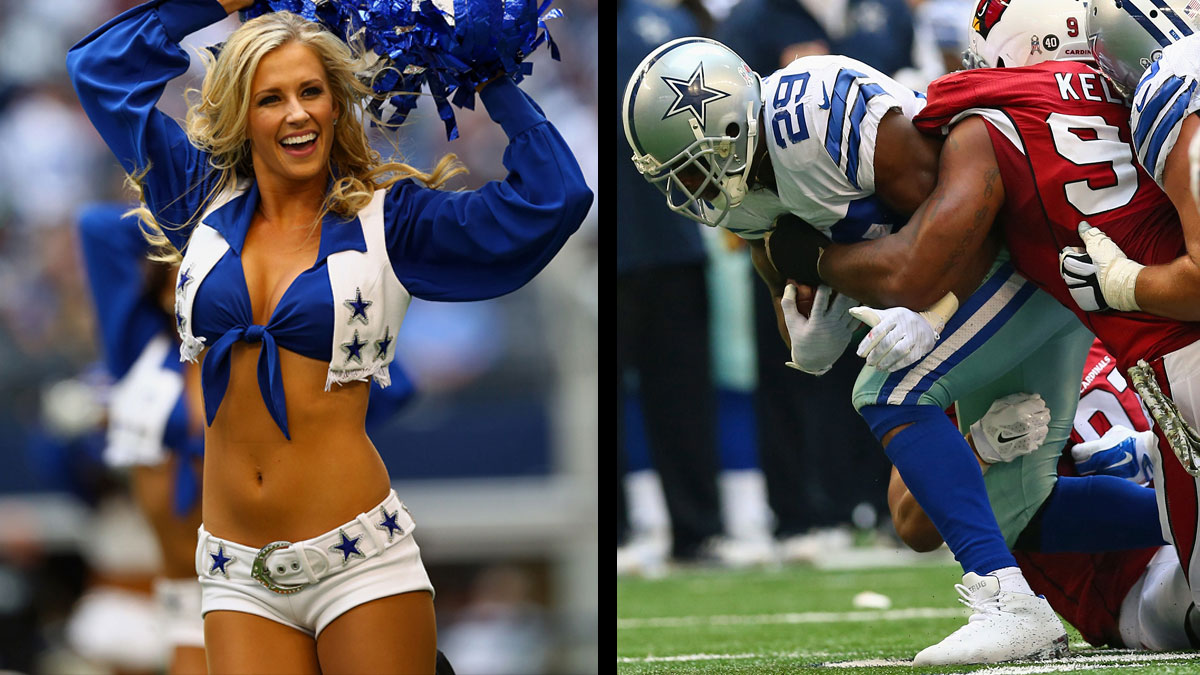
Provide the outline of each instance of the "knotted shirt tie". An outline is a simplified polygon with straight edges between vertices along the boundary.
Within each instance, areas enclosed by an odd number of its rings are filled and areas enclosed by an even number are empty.
[[[262,343],[258,361],[257,374],[259,386],[268,411],[286,438],[290,440],[278,351],[274,338],[265,326],[253,325],[237,326],[230,329],[212,345],[202,367],[203,391],[207,424],[211,425],[228,386],[230,375],[230,354],[233,344],[239,341],[250,343]]]

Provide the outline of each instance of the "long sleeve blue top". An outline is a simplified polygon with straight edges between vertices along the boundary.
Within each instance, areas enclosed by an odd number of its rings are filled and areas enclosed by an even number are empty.
[[[523,286],[547,264],[584,219],[593,197],[569,148],[535,103],[510,80],[503,77],[484,88],[479,95],[492,119],[501,125],[509,140],[502,160],[509,174],[474,191],[450,192],[429,189],[410,179],[393,184],[385,195],[383,214],[388,259],[397,278],[411,295],[429,300],[466,301],[497,297]],[[186,71],[190,59],[179,43],[183,37],[226,16],[216,0],[153,0],[115,17],[75,45],[67,55],[68,70],[85,111],[126,172],[146,171],[143,182],[145,200],[174,246],[183,248],[216,178],[207,154],[191,144],[177,122],[155,107],[168,81]],[[231,246],[198,293],[209,292],[221,309],[195,318],[195,333],[215,342],[223,338],[262,342],[261,362],[277,363],[276,345],[313,358],[330,359],[331,317],[313,321],[317,307],[332,307],[324,261],[330,254],[362,246],[361,229],[330,214],[323,221],[318,262],[294,281],[267,326],[254,326],[240,266],[241,249],[258,196],[253,188],[214,213],[213,225]],[[229,359],[206,358],[202,377],[209,424],[228,382]],[[279,371],[261,367],[259,380],[265,402],[284,434],[288,435]],[[197,294],[197,313],[206,305]]]

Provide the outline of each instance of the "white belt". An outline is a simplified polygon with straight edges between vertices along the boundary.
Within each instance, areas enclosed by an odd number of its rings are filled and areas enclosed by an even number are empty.
[[[350,568],[379,554],[411,533],[416,526],[406,507],[392,491],[382,504],[329,532],[301,542],[278,541],[257,549],[214,537],[200,526],[196,560],[197,573],[204,577],[222,576],[231,580],[254,580],[280,595],[294,593],[331,575]]]

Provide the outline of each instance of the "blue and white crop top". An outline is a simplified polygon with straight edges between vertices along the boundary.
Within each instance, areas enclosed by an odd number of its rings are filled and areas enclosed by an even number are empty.
[[[453,302],[494,298],[523,286],[547,264],[585,217],[593,197],[569,148],[532,100],[511,81],[501,78],[479,93],[492,119],[501,125],[510,141],[502,159],[509,175],[473,191],[445,193],[405,179],[376,194],[370,205],[349,222],[329,213],[322,223],[318,260],[289,286],[265,326],[254,325],[241,263],[241,248],[259,197],[251,179],[204,205],[216,179],[207,154],[192,146],[177,122],[154,108],[167,82],[186,71],[190,59],[178,44],[183,36],[226,17],[217,0],[154,0],[115,17],[74,46],[67,55],[68,69],[85,112],[128,173],[146,170],[143,182],[145,200],[174,246],[186,252],[178,280],[176,317],[184,358],[194,358],[207,346],[202,375],[207,421],[211,424],[229,382],[229,350],[237,340],[261,344],[258,377],[265,404],[285,436],[289,437],[277,348],[330,362],[327,385],[372,377],[383,386],[394,351],[392,342],[410,297]]]
[[[170,321],[160,307],[155,290],[147,288],[141,263],[150,249],[135,218],[121,215],[129,207],[119,204],[94,204],[82,210],[79,217],[80,242],[107,370],[115,380],[109,411],[108,449],[123,457],[153,457],[168,449],[180,455],[175,477],[174,508],[177,514],[187,513],[199,498],[199,477],[194,473],[192,459],[203,457],[203,436],[192,433],[181,362],[169,339]],[[387,420],[415,398],[415,387],[398,360],[391,361],[386,377],[392,386],[385,390],[372,385],[366,421],[368,431]]]

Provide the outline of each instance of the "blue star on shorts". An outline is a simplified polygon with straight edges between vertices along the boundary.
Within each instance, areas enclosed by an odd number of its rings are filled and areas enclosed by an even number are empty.
[[[376,527],[387,531],[389,544],[392,540],[394,535],[403,535],[404,531],[397,521],[399,511],[390,513],[385,508],[381,509],[384,516],[382,521],[376,523]]]
[[[352,556],[360,558],[367,557],[359,550],[358,543],[362,536],[350,538],[343,530],[339,529],[339,534],[341,538],[341,543],[330,547],[330,550],[340,551],[343,556],[343,564],[346,564]]]
[[[229,563],[234,561],[234,558],[224,554],[223,547],[223,543],[220,543],[216,554],[208,554],[213,560],[212,565],[209,571],[210,575],[218,572],[228,579],[228,574],[226,567]]]

